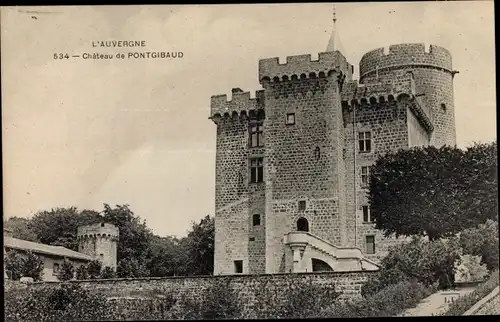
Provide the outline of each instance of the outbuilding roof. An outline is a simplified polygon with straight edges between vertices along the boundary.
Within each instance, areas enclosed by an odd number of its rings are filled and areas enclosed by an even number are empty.
[[[38,243],[15,238],[9,237],[4,237],[4,247],[6,248],[23,250],[28,251],[35,253],[57,256],[88,261],[94,259],[90,256],[61,246],[55,246]]]

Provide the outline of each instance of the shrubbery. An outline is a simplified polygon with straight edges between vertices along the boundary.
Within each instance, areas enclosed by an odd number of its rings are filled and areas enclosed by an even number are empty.
[[[448,310],[441,314],[445,316],[455,316],[462,315],[479,301],[486,296],[495,289],[495,287],[499,286],[499,271],[497,270],[491,274],[489,279],[483,283],[478,286],[473,292],[466,295],[462,296],[457,299],[449,306]]]
[[[319,317],[320,312],[337,301],[341,293],[337,292],[333,284],[321,285],[316,285],[312,284],[306,280],[290,279],[289,283],[286,288],[279,289],[268,287],[269,281],[262,281],[255,289],[255,295],[258,300],[253,308],[250,318],[266,319],[267,318],[306,318]]]
[[[20,322],[67,321],[94,321],[103,320],[106,315],[107,309],[107,299],[99,294],[91,293],[80,286],[76,284],[68,283],[64,283],[56,287],[44,286],[39,288],[21,289],[12,289],[5,293],[5,320],[15,322]]]
[[[499,268],[499,249],[498,226],[498,221],[489,220],[484,224],[480,225],[476,228],[467,229],[460,233],[460,244],[463,249],[464,253],[481,257],[482,263],[486,264],[487,268],[491,271]]]
[[[322,311],[321,314],[322,317],[343,317],[347,318],[364,317],[384,317],[395,316],[400,314],[407,309],[414,307],[424,298],[435,292],[437,285],[427,286],[414,280],[410,281],[404,280],[390,285],[375,293],[361,300],[342,303],[337,303]]]
[[[440,240],[428,241],[422,238],[414,238],[410,243],[397,245],[390,250],[387,256],[382,259],[381,264],[382,267],[378,276],[368,281],[362,288],[362,293],[365,297],[373,294],[389,286],[405,280],[414,280],[422,284],[428,286],[438,282],[439,288],[446,288],[452,286],[454,282],[455,264],[459,260],[461,251],[457,240],[454,238],[446,240]]]
[[[242,294],[235,291],[226,279],[214,279],[207,288],[199,290],[196,298],[190,297],[185,293],[169,290],[161,290],[156,292],[153,297],[141,299],[116,299],[108,300],[101,295],[90,294],[87,290],[74,283],[64,283],[56,288],[43,286],[39,288],[14,289],[6,294],[6,316],[8,321],[49,321],[128,320],[156,320],[160,319],[175,320],[201,320],[259,318],[297,318],[318,317],[320,312],[337,301],[339,294],[332,285],[313,285],[306,280],[297,280],[293,276],[286,287],[280,288],[270,287],[264,282],[257,289],[255,295],[256,299],[253,306],[244,308],[245,299],[241,298]]]
[[[22,277],[31,277],[35,281],[40,281],[43,276],[43,269],[44,267],[43,260],[36,255],[31,252],[21,252],[13,250],[7,252],[5,259],[5,268],[11,280],[18,280]]]

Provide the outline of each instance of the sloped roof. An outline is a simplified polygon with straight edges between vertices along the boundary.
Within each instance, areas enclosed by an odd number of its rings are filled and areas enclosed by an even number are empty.
[[[17,249],[28,251],[35,253],[53,255],[57,256],[70,258],[90,261],[93,259],[91,256],[75,251],[69,249],[61,246],[55,246],[38,243],[15,238],[9,237],[4,237],[4,248]]]

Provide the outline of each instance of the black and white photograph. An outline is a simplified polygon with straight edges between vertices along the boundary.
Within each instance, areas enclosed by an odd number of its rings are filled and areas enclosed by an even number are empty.
[[[398,2],[281,3],[149,5],[2,6],[0,10],[3,221],[4,319],[9,322],[352,318],[500,315],[494,1],[408,1]]]

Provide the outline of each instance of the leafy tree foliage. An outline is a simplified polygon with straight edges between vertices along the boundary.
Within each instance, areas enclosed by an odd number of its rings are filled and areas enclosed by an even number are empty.
[[[80,265],[76,270],[76,279],[79,280],[86,280],[90,278],[88,273],[86,265]]]
[[[148,271],[144,263],[140,263],[137,259],[131,258],[133,259],[123,259],[119,261],[117,269],[117,276],[121,278],[125,278],[144,277],[150,276]]]
[[[75,273],[75,269],[72,263],[69,261],[65,259],[65,260],[61,266],[59,271],[58,278],[59,280],[64,281],[70,280],[74,278]]]
[[[371,212],[376,228],[383,230],[388,237],[393,234],[397,236],[426,235],[431,239],[453,235],[464,229],[498,217],[497,211],[496,142],[489,144],[476,144],[465,151],[454,147],[445,146],[438,148],[431,146],[414,148],[384,155],[377,160],[371,171],[369,200],[371,208]]]
[[[102,263],[98,260],[92,260],[94,261],[90,261],[86,266],[86,268],[89,278],[92,279],[99,279],[101,275],[102,265]]]
[[[102,217],[95,211],[86,210],[79,212],[76,207],[72,207],[68,208],[56,208],[49,211],[42,211],[35,214],[28,224],[29,228],[37,237],[38,242],[51,245],[62,246],[77,251],[78,249],[78,244],[76,240],[77,230],[78,226],[98,223],[102,221]]]
[[[116,274],[114,270],[110,267],[106,266],[107,267],[104,267],[101,273],[101,278],[104,279],[111,279],[116,277]]]
[[[415,237],[411,242],[398,245],[391,248],[387,256],[382,259],[380,272],[378,276],[370,280],[363,286],[362,291],[363,296],[371,295],[389,286],[401,281],[415,281],[430,286],[436,283],[441,288],[445,288],[453,285],[455,273],[456,265],[460,263],[461,249],[457,238],[453,238],[446,240],[438,240],[428,241],[423,238]]]
[[[43,276],[43,269],[44,267],[43,260],[36,255],[31,252],[21,252],[13,250],[7,252],[5,259],[5,268],[9,275],[12,280],[18,280],[22,277],[31,277],[35,281],[40,281]]]
[[[183,241],[186,249],[186,252],[188,256],[186,273],[193,275],[209,275],[213,273],[214,255],[214,218],[208,215],[207,215],[198,223],[193,223],[191,230],[185,240]]]
[[[150,276],[162,277],[165,276],[186,275],[187,266],[186,266],[188,255],[185,248],[185,241],[172,236],[163,237],[153,236],[151,239],[148,250],[146,267],[149,272]]]
[[[32,241],[37,241],[37,237],[35,233],[31,229],[29,226],[31,220],[27,218],[15,217],[11,217],[7,220],[4,220],[4,228],[10,230],[12,233],[12,237],[25,240]]]

